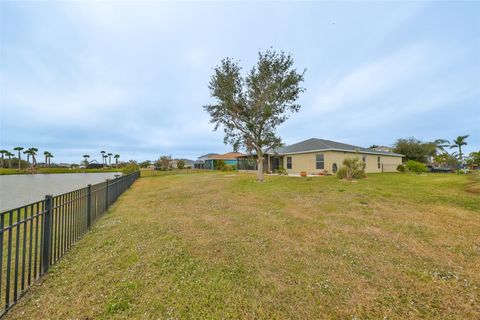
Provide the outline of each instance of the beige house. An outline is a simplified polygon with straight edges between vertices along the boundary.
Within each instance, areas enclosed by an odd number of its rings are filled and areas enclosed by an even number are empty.
[[[277,149],[272,152],[268,152],[265,156],[264,164],[265,172],[269,172],[274,173],[284,168],[288,174],[299,174],[302,172],[309,174],[318,174],[322,173],[333,174],[341,167],[344,159],[349,158],[357,157],[365,163],[365,170],[367,173],[384,172],[395,172],[398,165],[402,163],[402,155],[385,151],[380,151],[346,144],[328,140],[312,138],[304,141]],[[238,157],[238,170],[256,170],[257,166],[255,156]]]

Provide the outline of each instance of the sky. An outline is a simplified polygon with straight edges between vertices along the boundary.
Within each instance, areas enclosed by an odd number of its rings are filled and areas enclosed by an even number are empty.
[[[225,56],[238,60],[246,73],[256,63],[258,52],[270,48],[292,53],[297,70],[307,69],[303,86],[307,89],[298,100],[302,109],[277,129],[285,144],[289,144],[315,137],[367,147],[371,145],[392,145],[398,138],[415,137],[423,141],[431,141],[439,138],[451,140],[457,136],[469,134],[464,152],[480,151],[480,2],[224,2],[25,2],[0,1],[0,148],[37,147],[40,154],[47,150],[54,154],[54,162],[80,162],[84,153],[100,161],[100,150],[121,154],[121,160],[155,160],[161,155],[193,159],[205,153],[231,151],[231,147],[223,144],[223,131],[215,132],[203,105],[214,103],[207,86],[213,69]]]

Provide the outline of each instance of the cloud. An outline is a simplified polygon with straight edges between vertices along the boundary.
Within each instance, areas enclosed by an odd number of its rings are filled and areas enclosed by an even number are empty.
[[[349,108],[353,105],[360,106],[364,106],[373,99],[385,94],[396,90],[410,81],[414,81],[425,69],[425,63],[427,60],[427,47],[420,45],[414,45],[384,57],[378,58],[359,67],[342,76],[340,79],[328,79],[315,91],[318,92],[312,109],[312,113],[320,115],[338,111],[344,108]]]
[[[57,159],[78,161],[78,155],[106,149],[121,153],[124,158],[153,159],[164,153],[193,156],[210,152],[228,151],[231,147],[222,145],[222,132],[213,132],[208,116],[200,107],[211,102],[207,85],[214,66],[226,55],[240,60],[245,71],[255,62],[257,50],[272,47],[293,53],[298,68],[307,67],[307,92],[301,97],[302,109],[279,129],[287,143],[314,136],[364,145],[378,142],[379,136],[387,145],[399,137],[419,134],[419,138],[437,134],[436,128],[459,127],[471,135],[469,148],[479,144],[472,115],[460,125],[449,123],[449,117],[435,115],[441,112],[472,112],[479,97],[478,34],[474,31],[475,15],[466,5],[396,4],[351,4],[355,9],[345,10],[344,4],[328,3],[149,3],[124,2],[112,4],[95,2],[18,4],[2,2],[0,25],[1,39],[0,79],[1,147],[32,145],[54,152]],[[435,120],[429,129],[421,129],[433,113]]]

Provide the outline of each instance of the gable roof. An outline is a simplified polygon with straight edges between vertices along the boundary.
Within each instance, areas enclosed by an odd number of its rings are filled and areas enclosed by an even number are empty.
[[[208,159],[217,160],[236,160],[237,157],[244,156],[244,154],[243,153],[235,152],[228,152],[230,153],[221,154],[217,154],[209,156]]]
[[[312,138],[287,146],[278,148],[272,153],[281,154],[285,154],[300,153],[320,151],[333,151],[356,152],[374,154],[396,156],[402,156],[402,155],[390,152],[382,151],[378,151],[371,149],[328,140]]]
[[[209,153],[198,157],[197,159],[199,160],[203,160],[209,158],[209,157],[214,155],[218,155],[218,153]]]

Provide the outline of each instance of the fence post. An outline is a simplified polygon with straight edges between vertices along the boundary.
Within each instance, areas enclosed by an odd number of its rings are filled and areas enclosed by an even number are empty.
[[[87,189],[87,228],[90,229],[92,220],[92,213],[91,202],[92,204],[91,197],[91,184],[88,184]]]
[[[106,194],[106,211],[108,211],[109,205],[109,189],[108,191],[109,185],[109,179],[106,179],[106,188],[105,186]]]
[[[45,195],[45,209],[43,235],[43,246],[42,265],[43,273],[47,272],[49,268],[51,255],[51,247],[52,231],[53,201],[52,195]]]

